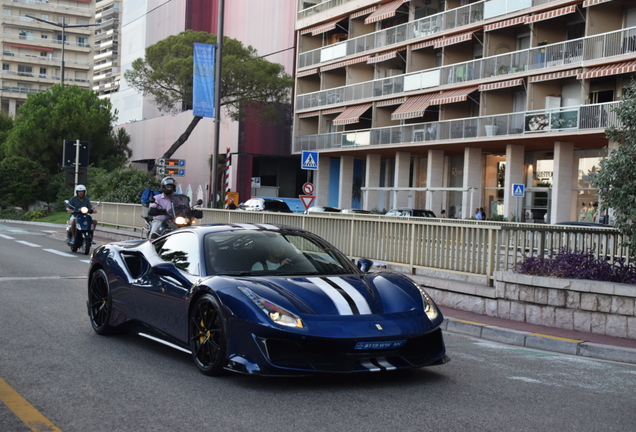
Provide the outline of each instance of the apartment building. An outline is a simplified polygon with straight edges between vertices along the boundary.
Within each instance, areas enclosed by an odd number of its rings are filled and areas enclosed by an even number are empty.
[[[2,70],[0,91],[1,111],[15,117],[18,108],[25,100],[29,93],[45,91],[53,85],[61,82],[63,77],[64,83],[89,88],[92,75],[92,57],[93,29],[89,25],[94,23],[94,2],[90,0],[0,0],[3,9],[0,40],[2,44]]]
[[[94,60],[92,82],[92,89],[99,94],[99,98],[110,98],[110,94],[119,90],[120,78],[120,58],[119,49],[121,25],[121,10],[123,2],[120,0],[96,0],[94,39]]]
[[[616,121],[613,111],[636,72],[636,2],[600,0],[491,0],[487,1],[445,0],[299,0],[297,14],[297,57],[293,152],[314,151],[319,154],[319,169],[315,177],[318,204],[342,207],[360,206],[366,209],[401,207],[428,208],[439,214],[443,208],[450,217],[472,217],[476,208],[484,206],[488,217],[553,222],[580,220],[599,221],[598,194],[591,183],[605,148],[617,145],[605,139],[604,129]]]

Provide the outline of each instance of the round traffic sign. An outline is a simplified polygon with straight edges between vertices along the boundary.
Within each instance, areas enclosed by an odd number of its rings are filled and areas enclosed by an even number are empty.
[[[312,183],[308,182],[302,186],[303,193],[307,195],[312,195],[314,192],[314,186]]]

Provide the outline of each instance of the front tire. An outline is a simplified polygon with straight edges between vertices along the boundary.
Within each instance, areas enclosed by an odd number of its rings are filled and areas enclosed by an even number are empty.
[[[91,245],[91,239],[89,238],[85,238],[84,241],[83,249],[84,255],[88,255],[90,253]]]
[[[221,315],[221,308],[217,299],[212,294],[203,294],[196,302],[192,309],[189,324],[189,342],[194,362],[201,372],[206,375],[219,375],[227,364],[226,352],[227,348],[227,339],[225,323]]]
[[[103,335],[112,334],[114,329],[109,324],[112,311],[112,298],[107,276],[104,270],[99,269],[91,277],[88,290],[88,311],[92,327],[97,334]]]

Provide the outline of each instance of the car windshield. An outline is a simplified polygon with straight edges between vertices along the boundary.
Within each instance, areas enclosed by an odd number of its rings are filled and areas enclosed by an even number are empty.
[[[357,269],[348,258],[315,235],[306,232],[294,231],[255,231],[236,230],[236,231],[211,233],[204,236],[204,251],[208,275],[237,275],[241,276],[286,275],[332,275],[358,273]]]
[[[264,208],[266,211],[281,212],[291,212],[287,204],[281,201],[265,201],[264,204]]]

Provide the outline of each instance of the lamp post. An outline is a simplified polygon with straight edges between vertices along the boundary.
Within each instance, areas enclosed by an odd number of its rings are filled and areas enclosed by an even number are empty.
[[[62,40],[61,69],[61,86],[64,87],[64,83],[65,61],[64,63],[65,47],[66,42],[65,39],[65,32],[66,28],[75,28],[95,26],[99,24],[96,24],[68,25],[64,22],[58,23],[35,17],[28,15],[26,17],[31,19],[52,25],[58,27],[62,28]]]

